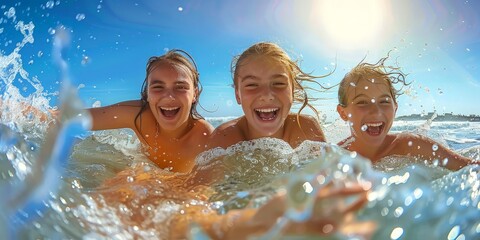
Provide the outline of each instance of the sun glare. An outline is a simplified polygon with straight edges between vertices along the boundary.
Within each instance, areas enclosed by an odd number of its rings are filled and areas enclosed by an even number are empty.
[[[377,40],[381,40],[382,28],[384,26],[387,8],[384,1],[380,0],[365,0],[361,1],[355,0],[324,0],[319,3],[317,10],[318,14],[316,18],[319,22],[319,26],[324,35],[329,38],[330,43],[341,49],[355,49],[367,47],[377,42]]]

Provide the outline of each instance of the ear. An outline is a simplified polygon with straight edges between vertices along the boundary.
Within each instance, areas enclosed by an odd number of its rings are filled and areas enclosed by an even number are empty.
[[[239,92],[237,88],[235,88],[235,95],[237,103],[237,104],[241,105],[241,98]]]
[[[193,99],[193,102],[191,103],[196,103],[198,98],[199,93],[198,88],[195,88]]]
[[[347,121],[348,119],[347,114],[345,108],[338,104],[337,107],[337,111],[339,114],[342,120]]]

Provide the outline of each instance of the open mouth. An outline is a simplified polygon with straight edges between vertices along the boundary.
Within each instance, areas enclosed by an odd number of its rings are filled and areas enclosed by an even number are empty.
[[[164,117],[168,118],[172,118],[176,116],[180,109],[180,107],[160,107],[160,111]]]
[[[265,108],[263,109],[255,109],[255,112],[259,118],[263,121],[270,121],[274,120],[277,116],[277,114],[279,110],[279,108]]]
[[[362,126],[362,131],[364,131],[368,134],[372,136],[377,136],[381,134],[384,128],[384,124],[385,125],[383,122],[376,122],[372,123],[366,123],[363,125]]]

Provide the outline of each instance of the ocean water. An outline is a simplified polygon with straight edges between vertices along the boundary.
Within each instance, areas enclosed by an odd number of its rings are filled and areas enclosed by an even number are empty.
[[[4,52],[0,57],[2,99],[0,133],[0,239],[129,239],[136,238],[167,239],[186,216],[206,217],[213,213],[222,214],[234,209],[259,207],[279,191],[287,194],[288,210],[285,217],[290,221],[302,221],[312,215],[323,216],[336,220],[335,209],[351,202],[351,198],[324,199],[320,208],[313,208],[312,196],[326,186],[341,188],[352,183],[366,183],[372,186],[366,205],[355,214],[354,223],[373,222],[377,227],[371,234],[372,239],[480,239],[480,167],[474,164],[453,173],[438,166],[426,164],[420,159],[390,157],[373,166],[367,160],[343,150],[335,145],[308,141],[295,149],[280,140],[266,138],[237,144],[227,149],[218,149],[201,154],[197,159],[197,166],[191,174],[176,174],[157,168],[139,151],[139,140],[128,130],[88,132],[89,121],[76,94],[76,88],[68,85],[66,63],[58,56],[56,62],[64,76],[59,110],[64,121],[49,128],[50,121],[40,121],[36,115],[22,113],[26,103],[48,114],[50,93],[44,90],[40,81],[30,77],[22,66],[22,57],[19,53],[22,48],[33,41],[33,24],[19,21],[16,28],[24,37],[11,52]],[[438,122],[432,121],[404,121],[395,123],[392,132],[410,131],[426,135],[470,158],[480,160],[480,122]],[[334,144],[348,135],[346,124],[340,121],[323,125],[328,140]],[[362,235],[340,232],[324,237],[330,239],[361,239]],[[266,239],[283,237],[281,222],[262,237]],[[191,226],[190,238],[202,239],[202,232],[195,226]],[[23,97],[21,89],[23,83],[34,89],[33,93]],[[230,120],[230,117],[207,119],[214,125]],[[290,237],[297,239],[316,238],[306,234]],[[60,53],[63,39],[59,38],[56,51]]]

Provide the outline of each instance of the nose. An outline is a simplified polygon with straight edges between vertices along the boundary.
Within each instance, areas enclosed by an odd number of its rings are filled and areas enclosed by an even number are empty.
[[[261,92],[261,94],[260,99],[266,101],[270,101],[274,99],[274,94],[272,90],[268,86],[264,86]]]
[[[368,105],[370,105],[369,111],[370,109],[370,112],[377,113],[381,111],[380,105],[374,101],[376,100],[374,99],[372,99],[372,103]]]
[[[171,91],[166,91],[164,97],[168,99],[173,100],[175,99],[175,95],[173,91],[169,90]]]

